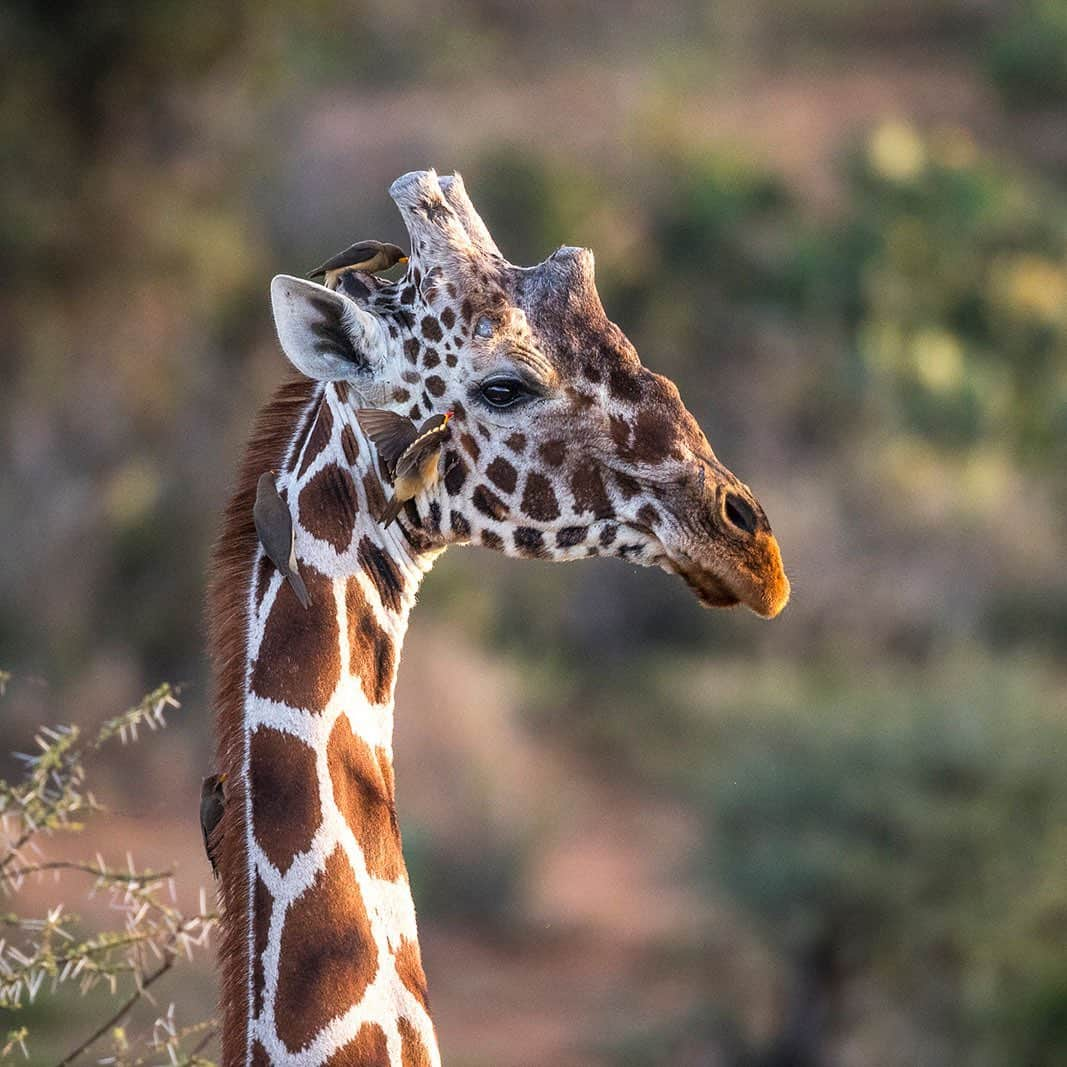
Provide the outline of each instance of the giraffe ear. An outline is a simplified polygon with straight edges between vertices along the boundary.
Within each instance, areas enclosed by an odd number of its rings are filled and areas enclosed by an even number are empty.
[[[315,380],[351,379],[372,373],[384,358],[386,347],[385,330],[380,320],[339,293],[307,280],[279,274],[271,282],[271,297],[276,330],[281,345],[287,357],[301,373]]]

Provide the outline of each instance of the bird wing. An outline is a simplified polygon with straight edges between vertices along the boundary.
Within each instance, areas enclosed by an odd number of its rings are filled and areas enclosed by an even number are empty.
[[[276,567],[284,573],[288,572],[294,537],[292,517],[288,507],[281,497],[273,480],[261,479],[257,487],[257,495],[253,510],[253,516],[258,537],[266,553]]]
[[[403,452],[396,461],[395,468],[395,479],[411,476],[422,467],[423,463],[428,461],[432,453],[439,453],[442,446],[447,425],[442,424],[420,434]]]
[[[390,470],[394,468],[401,455],[417,440],[418,432],[410,419],[391,411],[379,409],[361,408],[356,411],[356,417],[361,427],[375,445]]]
[[[312,278],[323,275],[328,271],[341,269],[363,263],[374,257],[382,248],[381,242],[374,240],[367,240],[353,244],[341,252],[333,256],[309,273],[307,277]]]

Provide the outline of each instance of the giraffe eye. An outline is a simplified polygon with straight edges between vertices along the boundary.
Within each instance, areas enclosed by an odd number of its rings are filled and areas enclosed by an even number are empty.
[[[506,408],[529,396],[529,391],[521,379],[509,378],[495,378],[485,382],[481,387],[482,398],[490,405],[497,408]]]

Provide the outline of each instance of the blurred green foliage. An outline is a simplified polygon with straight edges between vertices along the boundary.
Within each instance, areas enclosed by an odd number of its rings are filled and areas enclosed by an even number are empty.
[[[877,397],[906,429],[946,446],[973,446],[987,440],[1014,447],[1023,460],[1057,465],[1064,461],[1067,438],[1067,200],[1062,191],[987,158],[963,130],[938,131],[926,138],[906,123],[894,121],[878,126],[852,165],[853,203],[850,220],[827,253],[840,313],[854,332],[857,353]]]
[[[988,62],[993,79],[1009,100],[1016,104],[1061,107],[1067,92],[1067,5],[1061,0],[1024,0],[1020,3],[1007,5],[1007,18],[994,30],[989,46]]]

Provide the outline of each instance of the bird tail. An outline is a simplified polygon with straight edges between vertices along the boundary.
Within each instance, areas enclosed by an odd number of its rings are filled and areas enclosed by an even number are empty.
[[[300,573],[294,568],[288,572],[288,580],[303,608],[306,610],[310,607],[310,597],[308,591]]]
[[[383,528],[388,527],[398,516],[403,506],[404,502],[395,495],[391,501],[390,501],[382,515],[381,524]]]

